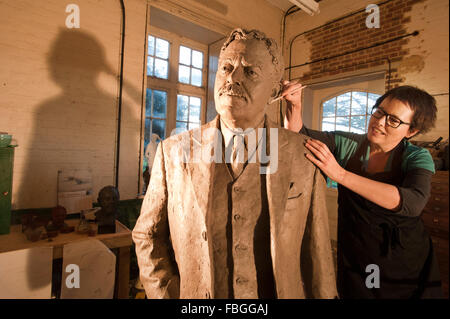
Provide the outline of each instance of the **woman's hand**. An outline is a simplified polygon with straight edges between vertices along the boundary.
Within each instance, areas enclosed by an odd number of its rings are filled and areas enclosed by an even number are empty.
[[[329,149],[325,144],[318,140],[312,139],[308,139],[305,145],[314,155],[306,154],[306,157],[312,162],[319,168],[321,169],[323,173],[333,180],[342,185],[342,182],[347,171],[339,165],[336,160],[334,156]]]
[[[302,91],[303,85],[300,83],[296,81],[292,82],[286,80],[284,81],[283,82],[283,89],[281,93],[281,96],[286,100],[288,108],[298,108],[301,110],[302,103],[301,105],[302,97]]]
[[[283,89],[280,95],[287,101],[287,106],[286,113],[284,121],[284,126],[285,128],[295,132],[299,132],[303,126],[302,117],[302,94],[303,88],[302,84],[297,82],[283,81]]]

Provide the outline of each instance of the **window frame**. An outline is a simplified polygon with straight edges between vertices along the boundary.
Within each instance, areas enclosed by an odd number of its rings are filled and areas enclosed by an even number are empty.
[[[170,77],[171,69],[170,64],[170,60],[171,56],[172,46],[171,42],[163,37],[154,35],[155,34],[148,33],[147,36],[145,49],[146,47],[146,62],[145,77],[150,77],[159,79],[164,80],[168,80]],[[168,56],[167,59],[164,59],[156,56],[156,39],[158,38],[168,42],[169,44],[168,52]],[[168,65],[167,75],[167,79],[155,76],[155,64],[156,59],[159,59],[167,61]],[[148,52],[148,41],[150,36],[152,36],[155,38],[154,55],[150,55]],[[153,75],[147,75],[148,60],[150,56],[154,59],[153,64]]]
[[[202,87],[203,85],[203,73],[205,66],[205,52],[202,51],[183,44],[180,44],[180,45],[178,50],[179,56],[181,51],[181,47],[187,48],[187,49],[191,50],[190,59],[190,63],[189,65],[185,64],[180,61],[179,60],[178,67],[178,82],[183,84],[190,85],[197,87]],[[179,76],[179,70],[180,66],[183,66],[189,68],[189,83],[185,83],[180,81]],[[199,52],[203,54],[202,59],[202,67],[201,69],[194,66],[192,62],[193,51],[195,51]],[[200,71],[202,75],[202,85],[198,86],[194,84],[192,84],[192,70],[194,69]]]
[[[370,119],[371,114],[370,113],[369,105],[368,104],[369,94],[373,94],[380,95],[379,93],[373,92],[365,89],[355,88],[347,89],[335,93],[328,96],[320,101],[319,114],[319,131],[325,131],[322,129],[323,125],[323,117],[324,103],[334,98],[335,99],[336,111],[334,116],[335,122],[334,120],[335,129],[336,131],[336,120],[338,117],[343,118],[349,118],[349,124],[348,128],[351,129],[351,118],[358,116],[365,116],[365,129],[364,127],[365,132],[363,134],[367,133],[368,123]],[[359,114],[351,115],[351,108],[353,96],[352,92],[362,92],[366,93],[366,114]],[[347,94],[345,93],[350,93],[350,106],[348,115],[337,115],[337,98],[342,95]],[[348,132],[352,132],[350,129]],[[333,118],[331,117],[325,117],[328,118]]]
[[[201,99],[200,120],[200,125],[204,124],[206,119],[206,111],[208,87],[208,69],[209,65],[208,50],[208,45],[197,42],[180,36],[174,33],[161,29],[149,24],[147,30],[145,37],[144,67],[143,100],[141,114],[141,129],[140,174],[142,177],[144,158],[145,132],[146,88],[154,90],[165,91],[167,94],[167,103],[165,129],[165,139],[175,133],[176,125],[177,99],[178,94],[198,97]],[[182,45],[203,53],[202,84],[200,87],[188,84],[178,83],[179,49],[181,44]],[[148,40],[150,35],[156,37],[160,38],[169,42],[169,56],[168,79],[165,79],[147,75],[147,60],[150,55],[148,53]],[[143,186],[141,179],[140,190]]]

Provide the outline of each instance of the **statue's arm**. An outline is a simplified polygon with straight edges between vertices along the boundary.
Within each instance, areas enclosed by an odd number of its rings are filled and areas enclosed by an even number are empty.
[[[158,147],[153,165],[150,183],[144,199],[139,217],[132,233],[136,248],[136,252],[140,273],[140,278],[146,292],[148,298],[179,298],[179,276],[176,264],[171,253],[172,247],[170,239],[167,211],[167,202],[168,198],[162,141]]]
[[[322,299],[337,298],[336,279],[329,232],[328,219],[328,214],[326,204],[326,193],[325,180],[319,169],[315,168],[313,187],[312,190],[310,208],[308,213],[308,217],[301,249],[301,262],[302,276],[304,280],[305,293],[307,298]]]

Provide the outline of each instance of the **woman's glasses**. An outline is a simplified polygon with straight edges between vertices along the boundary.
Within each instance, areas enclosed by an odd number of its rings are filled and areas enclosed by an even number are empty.
[[[393,115],[387,113],[382,109],[378,107],[374,107],[371,112],[372,116],[378,119],[383,118],[381,117],[386,116],[385,120],[385,124],[393,128],[398,128],[401,124],[410,125],[411,123],[404,122]]]

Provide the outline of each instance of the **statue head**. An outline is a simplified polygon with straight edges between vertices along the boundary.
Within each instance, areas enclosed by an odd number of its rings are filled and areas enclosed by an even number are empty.
[[[67,213],[66,209],[62,206],[61,206],[57,205],[59,206],[54,207],[51,212],[52,218],[52,223],[56,226],[60,226],[64,224],[64,221],[67,215]]]
[[[113,186],[106,186],[101,189],[98,195],[98,202],[103,210],[111,212],[115,211],[117,207],[120,198],[118,190]]]
[[[214,93],[216,109],[218,113],[228,126],[245,129],[257,125],[264,116],[265,108],[271,98],[277,96],[282,89],[281,82],[284,66],[281,51],[274,40],[266,37],[264,33],[256,30],[249,31],[241,29],[234,29],[222,47],[219,59],[218,70],[216,74]]]

